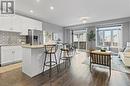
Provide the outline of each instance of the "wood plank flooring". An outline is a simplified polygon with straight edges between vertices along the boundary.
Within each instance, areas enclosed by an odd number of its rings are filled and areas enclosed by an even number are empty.
[[[52,71],[52,76],[51,80],[49,78],[48,71],[37,76],[32,78],[29,77],[23,73],[22,74],[21,68],[16,69],[5,73],[0,74],[0,86],[130,86],[130,74],[128,74],[113,70],[112,71],[111,77],[109,77],[109,70],[107,69],[102,68],[98,67],[94,67],[93,71],[91,73],[89,70],[89,65],[83,64],[83,61],[84,63],[86,57],[85,53],[79,53],[74,57],[73,57],[71,62],[71,66],[67,68],[64,68],[64,64],[61,64],[61,69],[59,73],[57,73],[56,68],[53,68]],[[50,83],[51,82],[51,85]]]
[[[22,63],[21,65],[21,62],[19,63],[6,66],[4,66],[0,67],[0,73],[5,73],[5,72],[13,70],[21,67]]]

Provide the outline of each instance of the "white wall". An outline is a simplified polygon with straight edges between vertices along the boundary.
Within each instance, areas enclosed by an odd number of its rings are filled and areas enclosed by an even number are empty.
[[[63,42],[66,43],[70,43],[71,42],[70,38],[71,34],[70,36],[70,30],[68,29],[63,29]]]
[[[129,40],[130,42],[130,36],[129,38],[130,34],[129,32],[130,32],[129,22],[124,22],[126,23],[123,23],[122,31],[123,39],[122,38],[123,43],[123,47],[127,45],[126,44]]]
[[[129,23],[129,43],[130,41],[130,21]]]
[[[43,22],[43,30],[50,32],[58,33],[58,37],[63,41],[63,28],[57,25],[49,23]]]

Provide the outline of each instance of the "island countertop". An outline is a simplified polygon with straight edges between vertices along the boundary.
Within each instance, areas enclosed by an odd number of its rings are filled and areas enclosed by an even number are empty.
[[[44,45],[33,45],[25,44],[27,45],[22,45],[23,48],[44,48]]]
[[[39,45],[29,45],[31,44],[20,45],[24,48],[34,48],[32,49],[37,48],[44,48],[45,45],[57,45],[55,43],[51,44],[47,43]]]

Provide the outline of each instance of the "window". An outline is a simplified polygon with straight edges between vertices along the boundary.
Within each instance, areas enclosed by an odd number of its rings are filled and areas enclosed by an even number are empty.
[[[117,47],[121,46],[119,45],[121,41],[121,31],[122,27],[120,26],[116,26],[114,27],[110,27],[102,28],[98,28],[96,29],[97,33],[97,34],[96,38],[97,36],[96,41],[97,46],[110,46]]]
[[[112,41],[111,35],[111,31],[104,31],[104,39],[103,43],[104,41],[104,46],[110,46]]]

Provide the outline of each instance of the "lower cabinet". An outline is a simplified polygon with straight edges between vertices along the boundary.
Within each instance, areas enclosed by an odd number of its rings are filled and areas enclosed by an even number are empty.
[[[22,50],[21,46],[1,46],[1,65],[5,65],[11,63],[12,63],[22,60]]]

